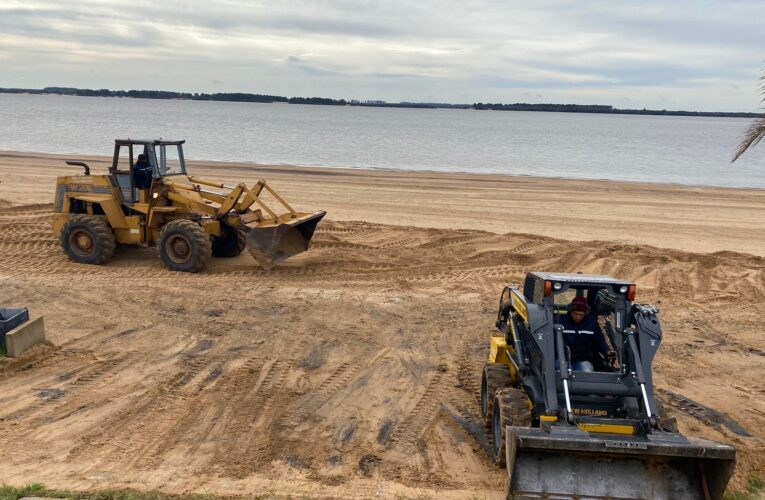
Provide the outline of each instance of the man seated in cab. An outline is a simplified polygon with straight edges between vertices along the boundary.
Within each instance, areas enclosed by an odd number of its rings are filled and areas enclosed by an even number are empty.
[[[608,360],[608,364],[612,365],[616,359],[616,354],[607,344],[602,330],[595,317],[589,314],[589,308],[586,298],[578,296],[573,299],[569,306],[569,313],[560,318],[563,329],[564,344],[569,347],[571,355],[571,362],[573,370],[591,372],[595,370],[595,356],[602,355],[604,360]]]
[[[134,184],[137,189],[148,189],[151,187],[152,177],[152,172],[151,165],[144,154],[139,154],[133,169]]]

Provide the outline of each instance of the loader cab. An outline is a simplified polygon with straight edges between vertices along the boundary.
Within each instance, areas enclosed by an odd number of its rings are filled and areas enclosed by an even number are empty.
[[[131,208],[135,202],[147,202],[149,192],[144,193],[140,192],[149,190],[140,190],[136,185],[135,166],[139,155],[144,155],[151,166],[152,178],[156,179],[167,176],[186,175],[185,163],[182,146],[185,141],[139,140],[115,140],[113,163],[110,173],[122,196],[123,204]]]
[[[605,337],[610,348],[618,353],[620,360],[625,331],[629,326],[629,314],[635,294],[635,284],[607,276],[563,273],[529,273],[524,284],[524,296],[529,303],[533,303],[551,313],[553,325],[561,324],[564,317],[570,314],[570,304],[575,297],[582,297],[587,301],[588,312],[597,322]],[[613,367],[596,356],[595,371],[613,371]]]
[[[624,325],[616,321],[616,315],[612,309],[603,305],[608,302],[613,303],[614,296],[609,288],[574,285],[553,294],[553,321],[554,325],[565,324],[575,327],[579,324],[589,323],[594,325],[600,332],[594,333],[588,336],[598,335],[601,331],[610,351],[618,351],[620,347],[616,339],[616,329],[617,325],[623,330]],[[593,367],[595,371],[614,371],[614,367],[610,365],[607,359],[601,357],[601,353],[591,348]],[[587,311],[577,319],[572,310],[572,305],[575,300],[582,300],[586,301]],[[586,330],[594,332],[591,328]]]
[[[534,272],[528,274],[523,292],[530,309],[538,309],[538,318],[529,326],[533,334],[527,336],[523,346],[530,360],[529,367],[536,381],[530,384],[536,386],[534,399],[548,409],[566,408],[567,419],[575,414],[577,419],[587,415],[626,416],[647,422],[655,411],[652,385],[651,364],[661,341],[661,328],[656,315],[658,311],[653,307],[634,304],[636,284],[605,276],[579,274]],[[617,359],[613,365],[602,361],[593,372],[577,370],[565,340],[564,327],[559,319],[567,313],[572,299],[577,296],[585,298],[591,314],[596,317],[611,350],[616,351]],[[651,415],[646,409],[650,406]]]

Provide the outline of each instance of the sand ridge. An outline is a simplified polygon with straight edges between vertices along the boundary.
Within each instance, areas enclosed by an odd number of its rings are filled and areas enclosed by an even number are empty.
[[[655,380],[662,398],[677,411],[682,432],[735,444],[740,454],[733,486],[741,486],[750,474],[763,475],[765,444],[765,391],[759,382],[765,375],[765,352],[761,334],[765,289],[765,259],[731,251],[696,253],[606,240],[578,242],[529,234],[434,228],[329,219],[319,225],[312,249],[266,273],[246,254],[233,259],[214,259],[206,273],[193,275],[164,271],[154,249],[121,248],[106,266],[82,266],[68,261],[50,231],[50,203],[19,203],[25,190],[49,190],[49,186],[9,182],[1,163],[0,198],[10,200],[0,211],[0,303],[26,306],[44,316],[52,344],[0,369],[0,450],[0,477],[13,485],[39,481],[53,487],[94,488],[123,486],[179,492],[263,494],[341,498],[377,497],[500,498],[504,476],[485,457],[486,438],[478,421],[478,386],[500,291],[505,284],[520,284],[528,269],[605,273],[638,282],[638,300],[659,305],[666,337],[655,364]]]

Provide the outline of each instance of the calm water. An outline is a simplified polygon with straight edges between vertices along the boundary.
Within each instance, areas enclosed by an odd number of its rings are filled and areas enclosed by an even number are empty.
[[[749,152],[733,166],[728,162],[750,119],[678,117],[458,110],[425,110],[159,100],[0,94],[0,149],[42,152],[111,155],[114,138],[185,138],[187,159],[237,161],[273,164],[519,174],[553,177],[585,178],[740,187],[765,188],[765,144]]]

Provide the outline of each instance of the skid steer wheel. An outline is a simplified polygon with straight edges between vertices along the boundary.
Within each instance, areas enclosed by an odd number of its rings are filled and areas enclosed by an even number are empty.
[[[504,467],[506,463],[505,448],[506,432],[505,430],[506,426],[513,426],[530,427],[532,420],[531,410],[528,398],[524,391],[514,388],[503,388],[496,391],[494,399],[491,430],[492,438],[492,449],[494,462],[499,466]]]
[[[211,242],[209,236],[200,225],[190,220],[183,220],[170,221],[161,229],[158,243],[161,260],[167,268],[174,271],[191,272],[197,272],[204,269],[211,256]]]
[[[212,254],[215,257],[230,258],[240,255],[246,246],[246,235],[243,231],[221,223],[221,236],[215,237],[212,246]]]
[[[491,426],[494,404],[494,396],[497,390],[512,386],[512,380],[508,366],[500,363],[487,363],[484,367],[481,384],[481,414],[485,425],[487,429]]]
[[[60,244],[71,260],[79,263],[92,264],[102,264],[112,257],[115,250],[116,244],[114,233],[104,218],[81,214],[74,215],[64,224],[60,237]]]

